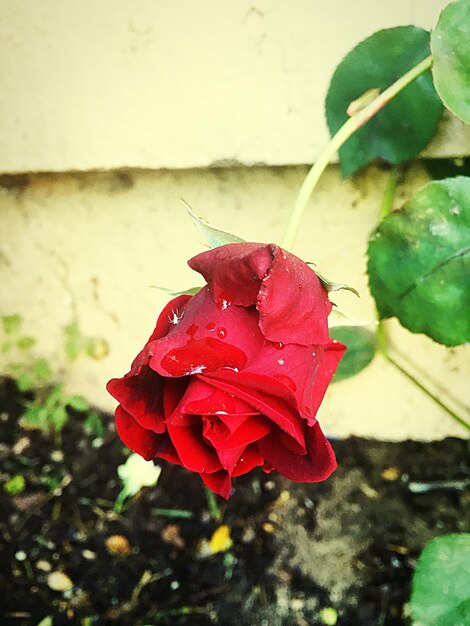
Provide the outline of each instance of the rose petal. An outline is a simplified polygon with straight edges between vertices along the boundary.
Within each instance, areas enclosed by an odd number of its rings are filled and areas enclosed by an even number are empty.
[[[155,328],[145,346],[133,361],[130,372],[123,377],[111,379],[106,386],[108,391],[123,407],[125,411],[131,415],[144,427],[159,433],[163,432],[165,428],[163,422],[164,413],[163,408],[163,380],[160,375],[148,367],[149,355],[149,343],[164,336],[170,328],[170,312],[177,312],[182,313],[191,296],[184,295],[176,298],[169,302],[160,314]]]
[[[256,304],[261,282],[266,275],[272,262],[272,252],[270,246],[256,243],[238,243],[221,246],[209,251],[201,253],[188,261],[190,267],[203,275],[210,288],[212,296],[215,302],[222,306],[226,303],[248,307]]]
[[[115,417],[117,433],[125,445],[148,461],[156,456],[161,441],[161,437],[153,432],[144,428],[128,413],[119,405],[116,409]]]
[[[331,310],[328,295],[317,276],[302,260],[274,244],[234,243],[219,247],[196,256],[188,262],[191,268],[202,274],[208,283],[214,301],[220,305],[227,303],[244,306],[256,305],[260,315],[260,327],[267,340],[287,343],[296,343],[304,345],[323,344],[328,341],[327,318]]]
[[[272,428],[267,419],[259,415],[255,417],[248,417],[240,427],[231,434],[229,430],[220,420],[204,419],[203,428],[203,435],[213,446],[217,451],[235,448],[243,448],[252,443],[262,438],[270,432]]]
[[[213,385],[238,397],[245,402],[249,404],[260,413],[265,416],[294,439],[302,446],[304,446],[304,430],[302,421],[299,415],[288,405],[278,398],[269,396],[261,393],[253,388],[245,387],[239,384],[236,377],[236,373],[233,372],[233,380],[221,380],[202,376],[200,377]]]
[[[201,478],[209,489],[222,497],[227,500],[229,499],[232,487],[231,479],[228,473],[224,470],[222,470],[212,473],[200,473]]]
[[[209,447],[204,441],[202,435],[202,427],[200,423],[195,425],[181,426],[168,423],[167,426],[169,435],[181,462],[189,470],[197,472],[207,472],[211,473],[221,469],[221,464],[214,450]]]
[[[327,294],[316,274],[301,259],[274,245],[273,253],[274,259],[267,276],[263,282],[259,294],[257,306],[260,316],[260,327],[267,340],[285,343],[296,343],[307,346],[326,343],[329,339],[327,319],[332,307]]]
[[[250,405],[233,395],[218,389],[197,377],[192,377],[191,382],[180,404],[179,409],[181,412],[200,415],[218,415],[223,419],[224,415],[235,415],[238,421],[233,424],[226,423],[232,431],[236,428],[250,415],[254,415],[258,413]]]
[[[311,426],[316,421],[314,417],[318,410],[329,385],[338,365],[346,350],[346,346],[335,340],[330,340],[325,349],[315,380],[312,397],[311,417],[308,418],[308,424]]]
[[[337,467],[335,456],[330,444],[322,432],[318,423],[312,427],[306,429],[307,455],[298,455],[289,450],[283,443],[280,437],[274,431],[257,444],[260,451],[264,456],[267,462],[271,465],[282,475],[291,480],[302,482],[318,482],[326,479]]]
[[[301,416],[309,421],[313,421],[321,400],[315,402],[312,394],[317,376],[321,370],[324,351],[324,346],[304,346],[296,344],[285,344],[281,349],[267,342],[263,349],[254,361],[238,373],[223,369],[208,374],[204,377],[211,380],[215,379],[240,384],[248,388],[254,389],[270,397],[277,397],[297,409]],[[330,367],[330,359],[327,366]]]
[[[251,471],[254,467],[263,465],[264,461],[264,456],[260,453],[256,444],[252,444],[246,448],[243,452],[241,456],[238,460],[232,472],[232,476],[234,477],[242,475]]]
[[[165,431],[163,407],[163,378],[148,367],[139,365],[137,369],[137,376],[130,373],[119,379],[112,379],[108,382],[106,387],[109,393],[119,401],[124,410],[134,418],[142,427],[161,433]]]
[[[149,366],[165,377],[178,377],[192,374],[196,375],[204,371],[211,371],[223,367],[241,368],[258,354],[264,344],[264,338],[259,329],[257,310],[238,307],[229,307],[225,310],[220,310],[213,301],[207,288],[200,291],[186,306],[185,314],[181,321],[171,329],[165,337],[149,344],[150,359]]]

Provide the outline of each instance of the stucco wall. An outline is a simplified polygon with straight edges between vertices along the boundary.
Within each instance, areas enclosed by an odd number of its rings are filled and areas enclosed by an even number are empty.
[[[149,335],[167,296],[153,286],[181,289],[202,284],[199,277],[186,266],[186,259],[203,250],[199,236],[178,198],[183,197],[209,221],[248,240],[278,241],[298,187],[307,170],[303,167],[282,168],[241,168],[179,171],[141,171],[44,175],[4,178],[0,194],[0,283],[2,287],[2,314],[21,313],[25,331],[38,337],[37,353],[46,356],[57,370],[66,368],[68,389],[82,393],[99,406],[111,410],[115,404],[103,388],[108,378],[127,372],[131,361]],[[355,320],[373,321],[373,304],[368,294],[365,272],[365,251],[368,234],[375,224],[386,181],[385,173],[374,167],[352,181],[342,182],[336,167],[332,166],[323,178],[306,215],[295,252],[304,259],[317,263],[319,270],[333,280],[355,286],[361,294],[360,300],[346,292],[335,293],[335,302]],[[462,436],[466,433],[442,411],[380,358],[355,378],[331,386],[320,415],[327,432],[341,436],[353,433],[386,439],[415,438],[438,438],[450,434]],[[411,367],[443,399],[468,417],[468,348],[444,349],[423,336],[411,335],[394,323],[390,325],[394,343]],[[81,356],[69,371],[62,345],[62,327],[76,319],[83,334],[105,339],[111,348],[108,356],[97,361]],[[397,203],[426,181],[426,175],[416,165],[398,190]],[[332,317],[333,324],[343,320]]]
[[[118,0],[87,1],[75,0],[0,0],[0,171],[7,172],[106,169],[119,167],[164,168],[202,167],[222,162],[228,163],[286,165],[313,162],[327,138],[322,106],[329,81],[338,62],[354,45],[380,28],[411,24],[432,29],[446,0],[330,0]],[[431,154],[459,155],[470,151],[470,128],[455,120],[442,126],[440,137],[429,150]]]

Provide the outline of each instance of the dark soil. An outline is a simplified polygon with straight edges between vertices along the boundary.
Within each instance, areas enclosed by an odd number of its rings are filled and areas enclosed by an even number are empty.
[[[385,443],[354,438],[334,442],[340,469],[323,484],[293,484],[276,475],[256,472],[235,481],[235,492],[229,502],[221,504],[223,521],[217,522],[211,517],[201,480],[178,467],[162,464],[163,472],[156,487],[145,489],[120,514],[114,513],[114,503],[121,486],[115,469],[125,461],[125,452],[113,429],[112,417],[104,416],[108,431],[101,445],[84,432],[79,415],[72,415],[59,438],[19,427],[23,399],[11,381],[0,382],[0,484],[21,473],[26,482],[25,490],[13,496],[0,487],[0,625],[37,625],[47,616],[49,625],[184,625],[309,626],[335,622],[339,625],[388,626],[408,624],[410,581],[420,550],[433,537],[450,532],[469,531],[470,492],[463,489],[470,474],[467,442],[455,438],[433,443]],[[230,527],[233,545],[230,551],[204,556],[201,541],[209,539],[221,523]],[[64,592],[49,588],[50,572],[63,572],[74,585]],[[171,517],[172,513],[154,509],[183,509],[191,518]],[[117,535],[118,553],[113,552],[108,538]],[[427,483],[422,493],[413,493],[415,482]]]

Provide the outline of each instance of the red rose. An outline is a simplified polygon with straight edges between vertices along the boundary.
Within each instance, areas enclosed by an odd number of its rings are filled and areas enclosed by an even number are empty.
[[[222,246],[198,255],[189,261],[189,266],[203,275],[208,284],[194,296],[178,296],[165,307],[149,340],[132,364],[131,371],[122,378],[110,380],[106,388],[120,403],[116,410],[117,432],[125,444],[148,460],[159,457],[198,473],[209,488],[225,498],[230,496],[232,477],[247,473],[256,466],[277,470],[285,477],[297,481],[314,482],[326,479],[337,466],[334,454],[315,417],[326,390],[345,349],[344,345],[329,338],[327,320],[331,307],[327,293],[315,273],[301,260],[274,244],[236,243]]]

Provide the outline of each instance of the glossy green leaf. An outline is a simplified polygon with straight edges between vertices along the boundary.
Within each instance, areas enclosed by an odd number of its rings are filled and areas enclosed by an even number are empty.
[[[438,342],[450,346],[462,344],[470,340],[470,178],[459,177],[428,183],[402,209],[387,216],[371,236],[368,252],[368,268],[370,288],[381,318],[396,316],[405,327],[416,333],[424,333]]]
[[[435,134],[443,108],[434,88],[430,71],[428,70],[411,83],[380,111],[363,127],[353,134],[339,150],[342,175],[348,176],[379,157],[393,164],[401,163],[414,157],[426,146]],[[332,78],[325,103],[327,122],[331,135],[335,134],[348,118],[347,110],[350,104],[371,89],[378,88],[381,92],[430,54],[429,32],[413,26],[401,26],[379,31],[357,45],[340,63]]]
[[[435,87],[446,107],[466,123],[470,125],[470,0],[460,0],[447,5],[441,13],[435,30],[431,36],[431,49],[433,56],[433,75]]]
[[[190,206],[183,200],[189,214],[199,232],[210,247],[213,248],[230,243],[236,243],[243,242],[244,240],[232,234],[213,227],[204,220],[196,215]]]
[[[357,374],[370,364],[376,351],[375,338],[374,334],[367,330],[361,327],[349,326],[339,326],[330,328],[330,336],[346,345],[347,349],[337,368],[333,381],[336,382],[349,378]]]
[[[436,538],[426,545],[419,559],[412,583],[411,608],[412,616],[415,622],[428,626],[438,626],[465,625],[470,624],[470,533],[445,535]]]

